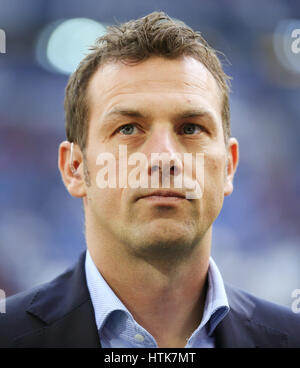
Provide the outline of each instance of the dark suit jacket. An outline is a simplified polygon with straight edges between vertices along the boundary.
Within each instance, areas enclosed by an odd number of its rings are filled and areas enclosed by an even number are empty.
[[[0,347],[20,347],[24,348],[49,347],[84,347],[101,348],[95,320],[93,307],[86,283],[84,263],[86,253],[83,253],[76,267],[69,270],[52,281],[27,292],[20,293],[7,299],[6,304],[6,314],[0,314]],[[226,286],[226,290],[230,307],[230,311],[215,330],[216,347],[243,347],[250,348],[259,347],[263,348],[278,347],[300,347],[300,316],[292,312],[288,309],[260,299],[230,286]]]

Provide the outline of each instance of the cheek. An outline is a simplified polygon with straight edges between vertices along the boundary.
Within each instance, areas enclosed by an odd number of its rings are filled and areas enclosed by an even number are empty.
[[[122,196],[121,189],[116,188],[98,188],[96,184],[96,186],[91,186],[88,195],[88,205],[95,216],[105,222],[109,220],[116,221],[116,220],[122,212],[122,202],[121,198]]]
[[[225,158],[223,154],[211,154],[205,155],[204,164],[204,196],[208,197],[212,204],[215,203],[223,202],[224,196],[224,184],[225,162]]]
[[[219,178],[219,179],[224,181],[225,165],[226,161],[225,158],[225,154],[217,151],[209,153],[206,152],[204,155],[204,163],[205,171],[209,177],[214,177],[215,179]]]
[[[115,176],[114,174],[114,170],[110,170],[110,177],[112,180],[110,185],[115,182],[117,186],[107,187],[103,188],[99,183],[108,183],[108,174],[106,169],[109,169],[109,165],[108,162],[104,162],[104,164],[97,164],[97,158],[99,154],[104,153],[98,151],[89,156],[88,161],[87,170],[89,182],[90,184],[87,188],[87,203],[94,211],[98,213],[102,212],[104,216],[112,215],[116,214],[116,209],[120,209],[122,193],[123,189],[118,187],[118,170],[115,170]],[[116,162],[116,165],[112,164],[118,168],[118,162]]]

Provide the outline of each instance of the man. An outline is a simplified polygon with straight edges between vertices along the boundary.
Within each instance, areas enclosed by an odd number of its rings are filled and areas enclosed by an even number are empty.
[[[200,35],[182,23],[173,21],[163,13],[155,12],[143,18],[112,28],[101,38],[71,77],[67,87],[65,103],[67,140],[59,146],[59,168],[66,188],[72,196],[83,198],[87,252],[83,254],[77,266],[49,283],[7,299],[6,313],[0,316],[0,345],[18,347],[285,347],[300,347],[300,318],[286,308],[264,301],[224,284],[216,265],[210,256],[213,223],[222,209],[224,197],[232,193],[234,176],[238,163],[238,141],[230,136],[229,97],[228,80],[215,53]],[[124,166],[124,157],[119,155],[121,147],[131,159],[137,153],[141,159],[140,171],[131,172],[129,165]],[[147,185],[158,174],[159,186],[131,185],[138,178],[144,178]],[[185,158],[187,153],[202,167],[200,174]],[[189,184],[193,182],[198,189],[192,196]],[[185,180],[181,187],[174,184],[182,175]],[[154,153],[163,154],[158,161],[151,160]],[[116,168],[105,166],[104,162],[111,159]],[[169,187],[163,185],[166,178],[171,179]]]

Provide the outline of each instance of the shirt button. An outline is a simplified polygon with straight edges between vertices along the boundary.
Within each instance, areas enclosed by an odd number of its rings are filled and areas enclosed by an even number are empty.
[[[144,336],[138,333],[139,334],[134,335],[136,336],[134,337],[137,342],[143,342],[144,340]]]

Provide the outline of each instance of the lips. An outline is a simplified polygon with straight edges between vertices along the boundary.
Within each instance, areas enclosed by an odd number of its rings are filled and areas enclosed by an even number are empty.
[[[160,190],[158,191],[154,191],[150,193],[148,193],[144,195],[139,197],[139,199],[143,198],[152,197],[164,197],[179,198],[184,199],[186,198],[184,194],[176,191],[169,191],[171,190],[165,191]]]

